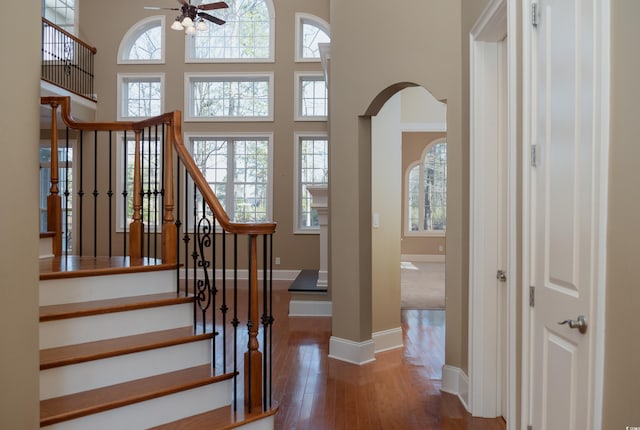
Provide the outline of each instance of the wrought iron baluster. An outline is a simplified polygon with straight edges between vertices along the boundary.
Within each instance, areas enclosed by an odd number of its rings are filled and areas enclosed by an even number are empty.
[[[128,172],[128,159],[129,155],[128,150],[128,141],[126,129],[123,134],[124,155],[123,160],[123,168],[124,176],[122,196],[123,198],[123,215],[123,256],[127,256],[127,244],[128,204],[128,186],[127,182]]]
[[[78,234],[78,255],[83,256],[83,199],[84,195],[83,182],[83,172],[84,158],[83,154],[84,150],[84,132],[80,131],[80,152],[79,157],[80,161],[79,172],[79,192],[78,190],[79,206],[78,210],[79,216],[78,225],[79,229]]]
[[[94,130],[94,182],[94,188],[92,193],[94,202],[94,211],[93,234],[94,256],[95,258],[97,255],[97,215],[98,211],[97,209],[98,197],[99,193],[97,188],[98,186],[98,165],[97,161],[98,157],[98,130]]]
[[[113,183],[112,171],[113,171],[112,165],[113,151],[113,135],[112,130],[109,130],[109,144],[108,149],[109,153],[108,172],[109,170],[108,177],[109,175],[108,184],[109,187],[107,192],[108,200],[108,254],[110,258],[112,255],[112,240],[113,224],[112,213],[113,189],[112,187]]]

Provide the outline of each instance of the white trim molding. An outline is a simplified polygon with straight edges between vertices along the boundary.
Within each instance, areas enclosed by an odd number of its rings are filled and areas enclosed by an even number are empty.
[[[445,365],[442,368],[442,378],[441,391],[451,394],[456,395],[460,400],[467,411],[470,411],[469,404],[469,379],[462,369],[453,366]]]
[[[358,365],[362,365],[371,362],[375,361],[375,347],[373,339],[361,342],[357,342],[346,339],[330,336],[329,354],[329,358],[333,358],[342,361]]]
[[[289,305],[289,317],[332,317],[332,302],[330,301],[295,300],[290,300]]]
[[[391,329],[373,333],[372,336],[375,348],[375,354],[382,352],[400,348],[404,346],[403,342],[402,331],[401,327]]]
[[[446,254],[401,254],[401,261],[418,262],[425,262],[442,263],[446,263]]]

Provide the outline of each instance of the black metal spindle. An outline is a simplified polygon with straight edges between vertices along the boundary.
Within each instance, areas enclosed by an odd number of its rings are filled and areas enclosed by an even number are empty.
[[[80,162],[79,171],[79,185],[78,198],[79,205],[78,212],[79,216],[78,223],[79,228],[78,237],[78,255],[83,256],[83,199],[84,195],[83,182],[83,172],[84,158],[83,154],[84,150],[84,134],[81,130],[80,135],[80,151],[79,158]]]
[[[178,162],[176,170],[176,213],[175,223],[176,227],[176,238],[180,237],[181,227],[182,227],[181,214],[182,214],[181,209],[181,164]],[[180,248],[180,241],[176,239],[176,257],[177,265],[176,269],[177,273],[176,280],[176,292],[179,296],[180,292],[180,263],[181,259]],[[163,164],[164,167],[164,161]]]
[[[69,129],[70,128],[66,127],[65,132],[65,151],[66,155],[65,166],[65,174],[64,207],[64,233],[65,231],[64,240],[64,253],[65,257],[68,257],[69,249],[70,232],[69,227],[69,213],[70,191],[69,176],[71,175],[71,171],[69,167],[70,157],[70,146]]]
[[[233,401],[233,407],[234,411],[237,411],[237,376],[238,372],[237,357],[237,345],[238,341],[237,330],[239,324],[237,307],[238,303],[238,285],[237,281],[238,263],[237,253],[238,247],[237,234],[234,232],[233,253],[234,251],[233,272],[234,273],[233,280],[233,318],[232,322],[233,328],[233,368],[234,378]]]
[[[192,247],[193,271],[193,293],[195,298],[194,303],[194,327],[197,327],[197,321],[196,316],[198,301],[198,296],[197,285],[199,281],[197,274],[197,268],[198,264],[197,261],[198,255],[196,250],[197,242],[198,228],[199,228],[197,220],[197,188],[194,183],[193,190],[193,196],[192,200],[193,208],[192,214],[193,218],[193,224],[194,242]]]
[[[122,196],[123,196],[123,256],[127,256],[127,245],[128,203],[128,186],[127,182],[128,172],[128,159],[129,155],[128,150],[128,144],[127,131],[125,130],[123,134],[124,153],[123,162],[123,168],[124,176]]]
[[[267,294],[268,290],[267,285],[268,280],[267,273],[268,266],[267,265],[267,235],[263,235],[263,295],[263,313],[262,317],[263,335],[262,348],[263,346],[263,376],[263,388],[262,392],[263,396],[263,409],[267,407],[267,375],[268,377],[267,368],[267,359],[269,352],[267,341],[267,333],[269,321],[269,310],[267,304]]]
[[[226,328],[227,320],[227,314],[228,310],[226,294],[227,290],[226,279],[226,232],[223,230],[221,230],[222,248],[222,304],[220,309],[221,313],[222,325],[222,345],[223,351],[222,355],[223,359],[222,367],[224,373],[227,369],[226,357],[227,353],[226,343],[227,339],[227,332]]]
[[[272,350],[273,340],[273,325],[274,321],[273,312],[273,236],[271,233],[269,236],[269,305],[270,312],[269,325],[269,357],[268,355],[269,363],[269,409],[272,405],[272,391],[273,379],[272,375],[273,371],[273,354]]]
[[[155,259],[158,256],[157,251],[158,225],[158,207],[159,209],[158,198],[159,193],[158,186],[158,182],[159,158],[158,133],[158,125],[155,125],[154,134],[154,158],[155,162],[154,173],[154,193],[153,191],[154,200],[153,198],[154,204],[153,222],[154,228],[154,244],[153,248],[154,250],[153,255]]]
[[[109,130],[109,141],[108,152],[109,150],[108,174],[109,178],[108,183],[108,190],[107,192],[108,198],[108,253],[109,257],[112,257],[112,236],[113,228],[112,209],[113,187],[112,189],[113,180],[112,173],[113,169],[112,167],[113,145],[113,134],[111,130]]]
[[[254,324],[258,324],[258,322],[252,320],[252,304],[251,275],[255,269],[252,264],[251,252],[252,248],[252,240],[251,236],[248,236],[248,285],[247,292],[248,290],[247,299],[247,334],[248,338],[247,347],[247,358],[245,359],[248,364],[245,364],[246,372],[245,377],[249,380],[244,386],[249,388],[245,394],[247,399],[248,411],[250,414],[252,411],[252,368],[253,368],[252,364],[251,331]]]
[[[94,211],[93,215],[94,219],[93,226],[93,234],[94,256],[95,258],[97,255],[97,216],[98,212],[97,208],[98,204],[98,200],[97,200],[99,193],[97,188],[98,186],[97,181],[98,183],[98,131],[94,129],[94,173],[94,188],[92,193],[94,202]]]

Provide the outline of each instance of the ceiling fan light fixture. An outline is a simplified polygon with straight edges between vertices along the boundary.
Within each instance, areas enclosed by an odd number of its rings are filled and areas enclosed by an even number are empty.
[[[193,21],[189,16],[185,16],[181,23],[182,25],[182,26],[190,28],[190,27],[194,27],[194,25]]]
[[[195,26],[188,26],[190,27],[186,27],[185,32],[187,34],[193,34],[197,31],[196,30]]]
[[[208,30],[208,26],[202,19],[198,21],[196,25],[196,29],[199,31],[206,31]]]
[[[175,21],[172,24],[170,28],[173,30],[179,30],[177,31],[184,30],[184,26],[182,25],[180,21],[180,17],[177,17]]]

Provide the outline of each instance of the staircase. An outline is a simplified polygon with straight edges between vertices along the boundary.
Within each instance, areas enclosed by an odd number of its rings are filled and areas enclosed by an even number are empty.
[[[194,329],[194,300],[192,296],[180,296],[176,293],[177,273],[175,265],[158,264],[129,267],[103,267],[87,269],[81,266],[100,266],[84,256],[72,271],[48,271],[55,258],[45,257],[40,259],[40,426],[46,429],[199,429],[272,429],[276,408],[245,415],[241,398],[238,405],[238,413],[234,413],[231,406],[234,374],[217,370],[211,361],[214,333],[197,334]]]

